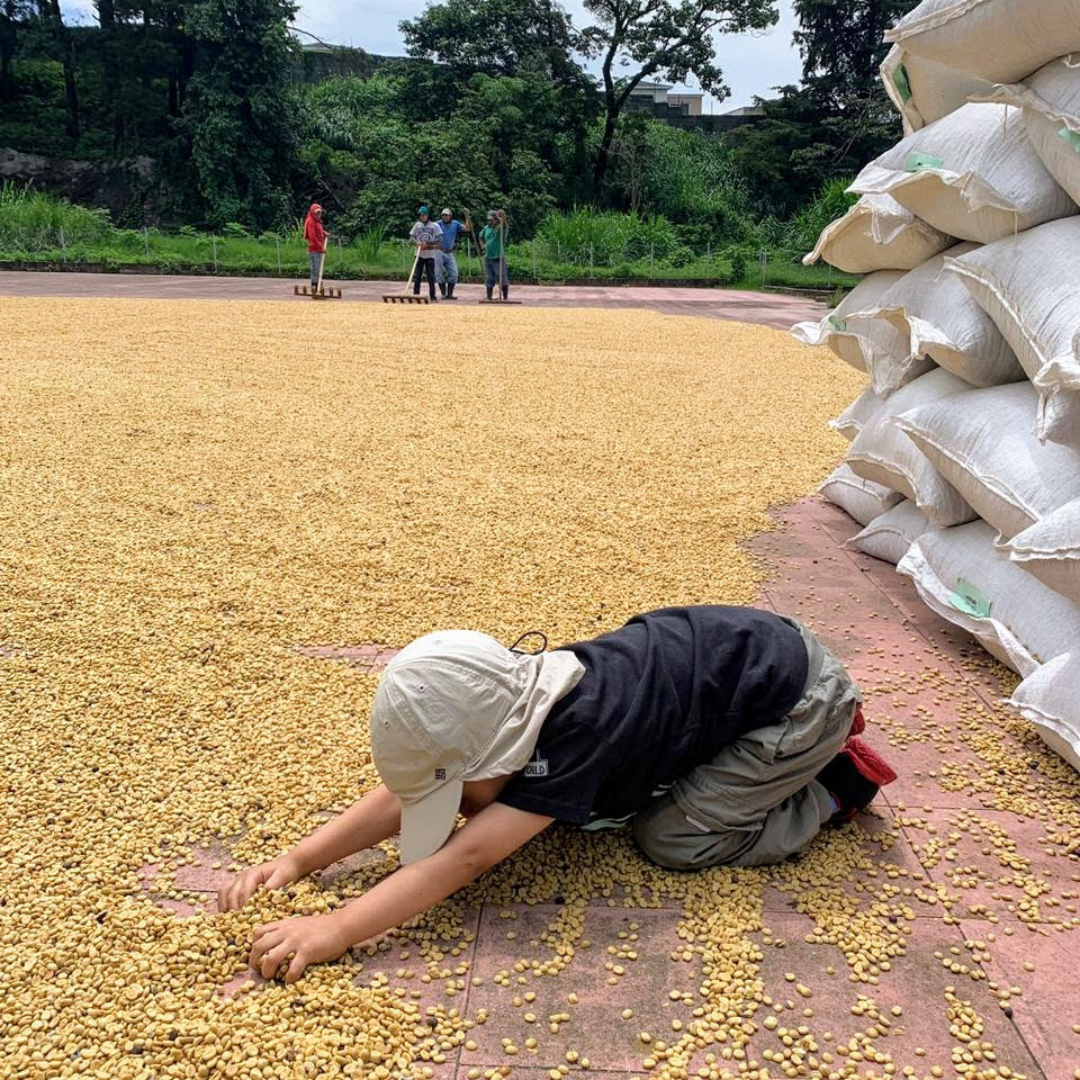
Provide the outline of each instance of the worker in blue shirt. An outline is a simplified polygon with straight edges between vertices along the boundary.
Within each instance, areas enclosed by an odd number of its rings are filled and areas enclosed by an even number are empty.
[[[464,208],[464,222],[454,219],[451,208],[442,208],[439,224],[442,230],[442,245],[437,254],[437,278],[441,295],[447,299],[454,299],[454,289],[459,277],[454,250],[458,238],[461,233],[472,233],[472,225],[468,209]]]

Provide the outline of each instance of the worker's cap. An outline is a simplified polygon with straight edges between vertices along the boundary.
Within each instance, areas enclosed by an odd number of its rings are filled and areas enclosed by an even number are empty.
[[[444,207],[441,211],[441,216],[452,217],[452,211],[449,207]]]
[[[429,215],[429,208],[426,206],[420,206],[417,212],[418,216],[421,215]]]
[[[511,775],[525,766],[533,752],[544,720],[556,702],[577,685],[585,669],[573,653],[558,650],[531,656],[511,651],[490,636],[468,630],[431,633],[411,643],[387,665],[375,696],[371,722],[371,743],[374,762],[384,783],[402,802],[400,846],[402,864],[416,861],[440,849],[454,829],[464,782]]]

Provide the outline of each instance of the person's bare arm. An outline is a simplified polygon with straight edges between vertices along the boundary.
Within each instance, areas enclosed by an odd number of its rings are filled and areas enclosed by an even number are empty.
[[[399,832],[401,811],[399,798],[380,784],[340,815],[303,840],[292,849],[275,859],[244,871],[219,893],[218,906],[220,911],[234,910],[244,906],[261,884],[274,889],[284,887],[317,870],[322,869],[343,858],[371,847]]]
[[[459,829],[437,853],[403,867],[332,915],[288,919],[257,927],[248,963],[265,977],[272,978],[283,962],[292,957],[285,976],[285,983],[295,983],[309,964],[336,959],[350,947],[393,928],[442,901],[517,850],[553,822],[553,818],[521,811],[497,802],[486,807]]]

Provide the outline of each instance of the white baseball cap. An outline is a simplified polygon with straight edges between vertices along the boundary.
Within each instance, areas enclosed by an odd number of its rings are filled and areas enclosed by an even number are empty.
[[[441,211],[441,216],[452,216],[452,211],[449,207],[444,207]]]
[[[560,650],[533,655],[512,652],[492,637],[481,633],[460,630],[431,633],[412,642],[387,665],[374,698],[371,723],[373,760],[384,783],[402,802],[400,849],[403,865],[438,851],[453,831],[465,782],[507,776],[523,768],[533,753],[542,725],[553,706],[579,682],[586,669],[572,652]]]

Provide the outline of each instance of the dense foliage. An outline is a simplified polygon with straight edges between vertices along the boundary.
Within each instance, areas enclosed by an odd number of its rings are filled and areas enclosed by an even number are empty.
[[[220,232],[230,222],[254,233],[290,228],[310,200],[321,201],[338,236],[402,235],[422,201],[480,212],[493,205],[509,207],[517,237],[529,237],[584,208],[630,212],[637,223],[664,220],[672,238],[659,245],[668,252],[774,246],[806,231],[795,218],[828,182],[849,175],[898,135],[898,124],[876,82],[882,30],[915,0],[796,0],[805,75],[801,87],[784,87],[761,122],[724,135],[671,128],[626,110],[629,92],[644,78],[684,80],[692,73],[704,89],[723,97],[723,74],[715,64],[714,33],[768,27],[776,18],[775,1],[587,0],[581,27],[553,0],[442,0],[401,25],[410,57],[392,62],[365,57],[343,74],[314,73],[288,27],[296,8],[291,0],[159,0],[134,7],[126,0],[96,0],[97,26],[68,26],[57,0],[0,0],[0,144],[28,153],[101,162],[147,155],[155,162],[153,179],[131,185],[126,205],[111,205],[118,225],[189,224]]]

